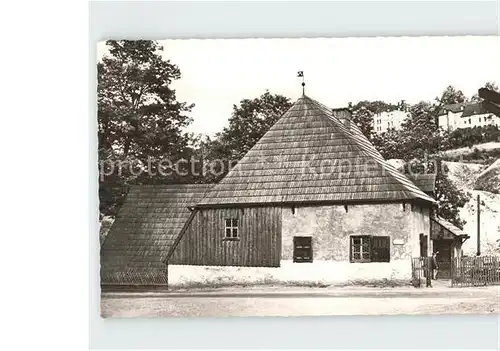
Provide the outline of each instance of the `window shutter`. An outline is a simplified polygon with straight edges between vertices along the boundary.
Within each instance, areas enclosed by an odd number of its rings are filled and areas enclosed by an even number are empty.
[[[372,243],[371,248],[371,262],[390,262],[390,236],[373,236],[371,242]]]
[[[350,262],[353,262],[353,249],[352,245],[353,239],[354,238],[350,237],[349,244],[349,252]]]
[[[293,248],[293,262],[313,262],[312,249],[312,237],[294,237],[293,240],[294,247]]]

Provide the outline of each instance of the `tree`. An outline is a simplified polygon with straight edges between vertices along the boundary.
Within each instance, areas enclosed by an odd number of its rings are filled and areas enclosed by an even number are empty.
[[[252,99],[244,99],[240,101],[239,105],[233,105],[233,111],[229,121],[229,125],[224,128],[222,132],[217,133],[214,140],[208,139],[204,141],[203,147],[206,151],[206,159],[211,160],[222,160],[225,168],[217,171],[215,177],[210,177],[205,180],[210,181],[216,181],[224,176],[232,165],[233,167],[237,161],[241,159],[270,128],[292,105],[289,98],[267,91],[259,97]]]
[[[109,55],[105,56],[98,65],[98,129],[100,180],[100,210],[103,215],[114,215],[119,207],[130,184],[141,184],[171,180],[181,181],[177,173],[160,168],[161,160],[168,159],[170,163],[188,155],[190,151],[188,147],[192,139],[190,135],[183,133],[183,129],[191,123],[191,119],[185,114],[194,106],[176,100],[175,90],[171,88],[172,81],[180,79],[181,75],[179,68],[161,56],[163,49],[156,41],[144,40],[131,41],[125,40],[118,41],[110,40],[106,43],[109,48]]]
[[[498,92],[500,92],[500,88],[499,87],[496,83],[497,82],[489,81],[485,83],[484,88]]]
[[[440,97],[436,98],[437,102],[441,105],[455,104],[459,103],[463,103],[467,101],[467,99],[465,95],[461,90],[457,90],[456,88],[449,84],[443,92]]]
[[[495,83],[497,82],[489,81],[485,83],[484,88],[488,89],[493,91],[500,92],[500,87]],[[475,102],[479,102],[482,101],[477,92],[472,96],[471,101]]]
[[[460,209],[471,199],[471,194],[467,192],[464,192],[455,186],[448,176],[449,169],[443,161],[438,157],[436,157],[429,166],[431,172],[436,172],[436,184],[435,197],[438,202],[437,214],[441,217],[448,220],[453,224],[462,229],[466,221],[462,220],[459,215]],[[432,168],[437,166],[437,169]]]
[[[432,155],[444,150],[445,144],[444,131],[438,127],[438,106],[430,103],[423,101],[411,106],[409,110],[410,116],[402,125],[401,132],[402,146],[408,158],[423,158],[427,155]]]
[[[374,146],[382,155],[386,159],[402,159],[401,155],[404,153],[401,149],[402,145],[405,145],[402,139],[403,138],[402,134],[399,130],[391,129],[385,131],[387,132],[372,135],[371,141]]]
[[[409,107],[409,111],[410,117],[403,122],[399,130],[390,129],[386,132],[372,137],[372,141],[375,146],[387,159],[394,158],[407,159],[422,158],[429,154],[444,149],[443,141],[445,140],[442,135],[443,131],[439,129],[435,121],[437,114],[437,106],[423,101]]]

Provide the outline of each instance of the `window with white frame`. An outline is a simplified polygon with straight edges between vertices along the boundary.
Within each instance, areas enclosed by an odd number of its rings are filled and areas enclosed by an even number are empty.
[[[370,236],[351,236],[351,243],[350,262],[370,262]]]
[[[236,218],[225,219],[225,238],[237,238],[239,237],[238,224],[238,219]]]

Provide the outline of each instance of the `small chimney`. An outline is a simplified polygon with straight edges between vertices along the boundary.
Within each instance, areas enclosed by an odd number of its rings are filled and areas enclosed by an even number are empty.
[[[332,113],[334,117],[338,118],[344,125],[349,130],[351,126],[350,126],[352,114],[351,110],[348,108],[335,108],[337,109],[332,109]]]

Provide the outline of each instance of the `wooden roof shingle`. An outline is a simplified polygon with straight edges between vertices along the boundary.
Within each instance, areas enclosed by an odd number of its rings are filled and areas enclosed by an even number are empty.
[[[198,204],[201,208],[207,206],[278,203],[347,202],[398,201],[417,199],[432,202],[436,202],[386,161],[361,132],[353,122],[348,125],[339,120],[331,109],[306,96],[302,96],[296,102],[247,153],[239,162],[219,183],[214,186]]]
[[[168,252],[191,213],[187,206],[194,206],[213,185],[209,184],[185,184],[181,185],[144,185],[131,187],[125,202],[121,208],[101,248],[101,283],[106,284],[132,284],[137,283],[136,278],[140,276],[142,284],[148,284],[143,280],[151,276],[151,284],[157,283],[154,272],[165,271],[165,265],[162,260]]]
[[[467,234],[462,230],[448,221],[442,218],[437,216],[433,216],[432,218],[431,216],[431,225],[436,224],[440,226],[446,230],[450,233],[457,237],[460,237],[469,238],[469,235]]]

